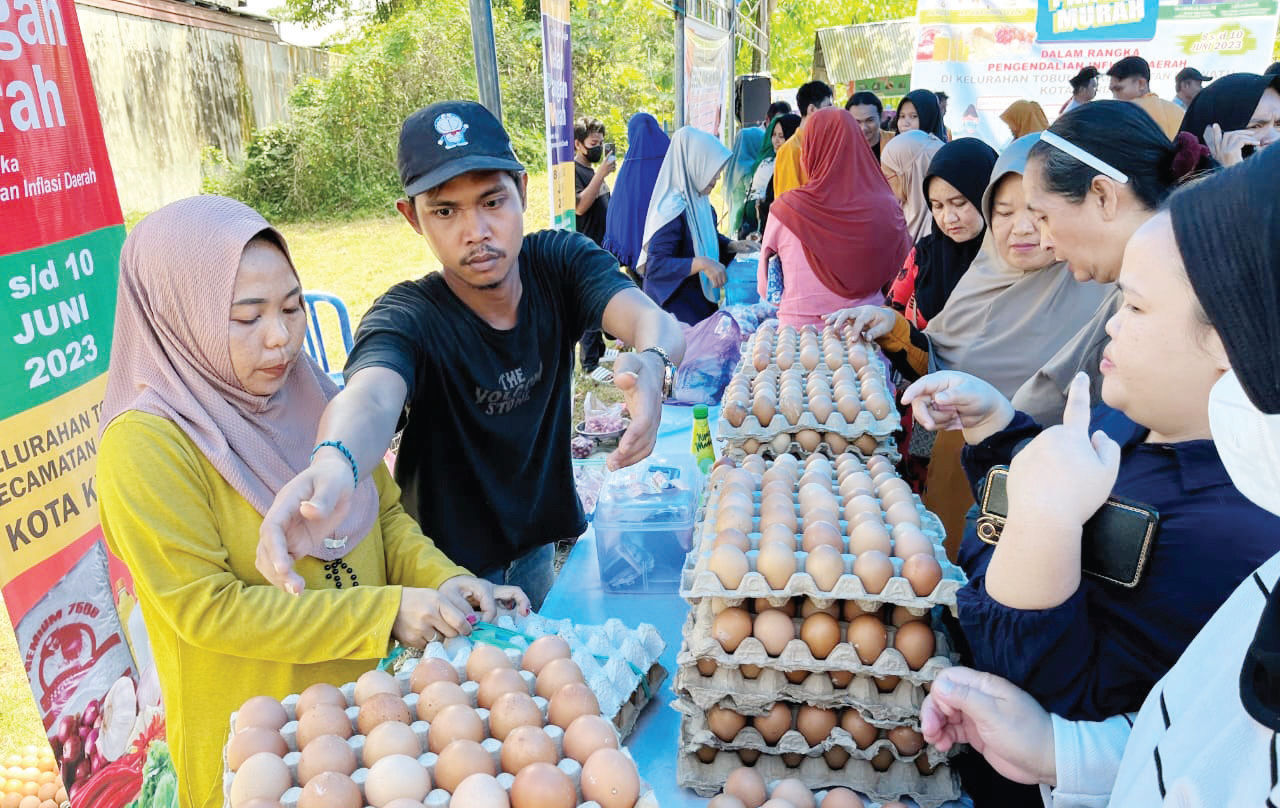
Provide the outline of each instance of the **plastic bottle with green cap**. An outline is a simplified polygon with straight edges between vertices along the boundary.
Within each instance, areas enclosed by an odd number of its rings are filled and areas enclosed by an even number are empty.
[[[693,413],[692,452],[700,470],[705,474],[709,472],[716,459],[711,437],[708,419],[708,408],[704,403],[693,406]]]

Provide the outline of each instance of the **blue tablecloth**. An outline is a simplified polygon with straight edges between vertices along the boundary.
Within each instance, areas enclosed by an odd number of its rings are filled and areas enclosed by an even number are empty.
[[[669,706],[675,698],[670,686],[676,668],[675,659],[681,645],[681,630],[690,606],[674,592],[666,595],[617,595],[604,592],[600,578],[593,531],[589,528],[574,546],[540,612],[555,619],[570,618],[581,624],[599,624],[616,617],[629,626],[647,622],[657,627],[667,644],[660,662],[668,672],[668,680],[645,709],[626,743],[637,762],[641,776],[654,788],[661,808],[681,808],[685,806],[705,806],[707,800],[676,785],[676,766],[680,715]],[[690,451],[692,418],[690,408],[665,406],[656,453],[669,455]],[[714,425],[716,414],[714,408],[709,418]]]

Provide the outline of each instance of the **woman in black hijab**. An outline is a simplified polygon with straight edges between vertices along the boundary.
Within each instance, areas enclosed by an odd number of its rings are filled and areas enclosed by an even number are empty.
[[[928,90],[914,90],[906,95],[898,106],[895,117],[895,131],[900,134],[911,129],[918,129],[933,134],[945,143],[948,139],[939,103],[935,94]]]
[[[925,195],[934,218],[932,232],[920,239],[892,287],[889,302],[921,330],[941,311],[951,293],[981,248],[986,227],[981,211],[981,201],[998,155],[989,145],[977,138],[962,138],[944,145],[934,156],[923,182]]]
[[[1251,155],[1255,150],[1263,148],[1280,139],[1280,75],[1259,75],[1247,73],[1235,73],[1218,78],[1198,94],[1187,109],[1180,130],[1194,135],[1209,148],[1214,159],[1225,166],[1232,165]]]

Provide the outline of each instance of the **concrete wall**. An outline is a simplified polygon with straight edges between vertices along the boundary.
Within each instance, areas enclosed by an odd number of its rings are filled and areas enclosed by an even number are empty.
[[[154,11],[164,0],[139,6],[139,14],[77,2],[77,11],[92,72],[99,108],[122,207],[127,213],[149,212],[173,200],[200,192],[202,152],[206,146],[218,146],[234,160],[241,157],[251,131],[288,118],[288,94],[301,78],[327,75],[330,56],[324,51],[297,47],[278,42],[270,23],[201,8],[180,22],[157,19],[156,14],[173,17],[167,10]],[[181,12],[192,7],[170,3]]]

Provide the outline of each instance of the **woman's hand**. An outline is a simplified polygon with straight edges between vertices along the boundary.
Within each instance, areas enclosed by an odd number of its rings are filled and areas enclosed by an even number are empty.
[[[1257,134],[1249,130],[1239,130],[1223,132],[1219,123],[1209,124],[1204,133],[1204,140],[1213,158],[1226,167],[1241,163],[1244,159],[1243,150],[1245,146],[1257,146],[1259,142]]]
[[[748,238],[743,240],[737,240],[730,242],[729,248],[734,254],[738,254],[756,252],[760,251],[760,246],[759,241]]]
[[[461,575],[449,579],[439,586],[440,595],[465,615],[478,614],[478,619],[488,622],[496,618],[499,602],[505,608],[516,611],[523,616],[530,611],[531,605],[527,596],[520,587],[508,586],[497,586],[487,580],[471,576]]]
[[[714,288],[721,288],[726,283],[726,269],[722,264],[712,259],[704,257],[695,257],[691,263],[691,274],[704,274]]]
[[[908,387],[901,397],[902,403],[910,405],[916,422],[929,431],[947,431],[962,430],[967,444],[975,445],[1002,430],[1012,421],[1015,413],[1011,403],[991,385],[971,375],[954,371],[940,371],[922,377]]]
[[[465,612],[440,590],[426,588],[404,587],[399,611],[392,628],[392,636],[402,644],[410,647],[421,648],[436,640],[470,633],[472,621],[468,620],[469,609]]]
[[[866,305],[841,310],[826,316],[826,320],[839,333],[847,325],[855,333],[874,341],[888,334],[893,329],[897,316],[894,310],[884,307]]]
[[[967,743],[983,755],[998,773],[1018,783],[1056,785],[1055,744],[1051,717],[1031,696],[1001,677],[961,667],[951,667],[940,672],[921,708],[921,727],[925,740],[944,753],[957,743]]]

